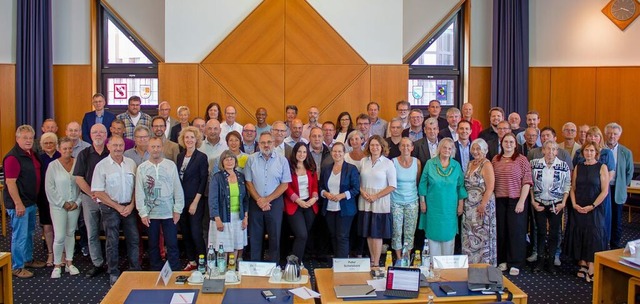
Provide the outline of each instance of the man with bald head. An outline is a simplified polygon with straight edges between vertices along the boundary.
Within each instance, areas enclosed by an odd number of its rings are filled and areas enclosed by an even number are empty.
[[[257,130],[256,126],[250,123],[244,125],[243,130],[241,135],[243,140],[240,149],[243,153],[252,154],[259,151],[259,146],[256,140]]]
[[[321,127],[320,123],[319,122],[319,115],[320,113],[318,107],[314,106],[311,106],[308,111],[308,123],[304,125],[303,126],[302,137],[306,139],[307,140],[309,140],[309,135],[312,128],[317,127]]]
[[[272,124],[271,130],[273,141],[273,150],[279,154],[284,156],[288,158],[287,156],[292,152],[292,147],[286,144],[285,144],[284,140],[286,136],[287,131],[287,127],[284,121],[277,121]]]
[[[577,140],[580,145],[584,145],[586,141],[586,135],[590,128],[590,126],[585,124],[586,125],[581,125],[578,129],[578,138]]]
[[[306,144],[308,143],[308,140],[302,137],[303,125],[302,121],[300,119],[296,118],[291,121],[290,130],[290,136],[286,137],[284,140],[285,144],[293,148],[294,145],[299,142],[302,142]]]
[[[228,149],[226,141],[221,138],[221,130],[220,123],[215,119],[210,119],[205,126],[205,139],[202,143],[198,150],[199,150],[207,155],[209,164],[209,173],[213,169],[215,160],[218,159],[222,152]]]
[[[271,125],[269,125],[266,121],[267,115],[268,117],[267,110],[263,107],[259,107],[256,111],[255,115],[257,124],[256,125],[256,138],[258,138],[262,132],[269,131],[271,131]]]
[[[530,150],[532,150],[539,147],[537,143],[538,139],[538,133],[536,129],[534,128],[527,128],[524,133],[525,143],[521,145],[521,153],[526,156]]]
[[[577,126],[572,122],[568,122],[563,125],[562,129],[562,133],[565,140],[564,142],[558,144],[558,148],[566,150],[570,155],[573,160],[576,151],[581,148],[580,144],[576,142],[577,132]]]
[[[237,112],[236,108],[230,105],[225,108],[225,121],[220,123],[220,130],[221,128],[220,137],[225,138],[228,133],[232,131],[237,131],[238,133],[242,133],[243,126],[236,122],[236,118]]]
[[[166,122],[165,138],[169,138],[170,136],[170,132],[172,127],[179,123],[178,122],[175,118],[174,118],[170,116],[171,108],[171,106],[168,101],[163,101],[159,103],[158,108],[158,116],[164,118]]]
[[[65,133],[68,138],[72,139],[73,143],[73,148],[72,155],[75,159],[79,153],[86,148],[90,146],[90,144],[80,139],[81,137],[81,125],[77,122],[73,121],[68,124],[66,128]]]
[[[513,134],[518,134],[525,131],[526,129],[521,127],[521,118],[518,112],[511,112],[513,113],[509,114],[508,119],[507,119],[510,125]]]
[[[481,122],[473,117],[473,106],[472,104],[468,102],[463,105],[461,110],[462,114],[462,119],[470,122],[472,126],[471,128],[472,128],[470,136],[471,141],[475,140],[479,135],[479,133],[483,130]]]

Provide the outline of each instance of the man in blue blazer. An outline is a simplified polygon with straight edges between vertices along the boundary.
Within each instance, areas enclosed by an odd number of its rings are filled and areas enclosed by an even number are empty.
[[[82,139],[86,142],[92,144],[90,133],[91,128],[94,124],[99,123],[103,124],[107,130],[107,137],[108,139],[111,135],[109,128],[111,124],[115,119],[115,115],[105,110],[106,101],[104,95],[100,93],[97,93],[92,96],[92,103],[95,110],[90,112],[85,113],[82,122]]]
[[[618,143],[622,132],[622,128],[619,124],[612,122],[605,127],[606,146],[613,152],[616,164],[615,177],[610,183],[610,188],[612,207],[611,233],[610,244],[611,249],[621,248],[620,240],[622,233],[621,217],[623,209],[623,205],[627,198],[627,189],[633,177],[634,168],[632,152],[625,146]]]

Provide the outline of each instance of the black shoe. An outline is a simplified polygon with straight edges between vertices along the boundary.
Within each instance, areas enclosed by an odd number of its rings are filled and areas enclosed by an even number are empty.
[[[557,273],[557,267],[553,265],[549,265],[551,266],[548,266],[547,271],[552,275],[556,275]]]
[[[104,272],[104,268],[102,266],[98,267],[95,266],[85,273],[85,277],[90,278],[95,277],[100,274]]]

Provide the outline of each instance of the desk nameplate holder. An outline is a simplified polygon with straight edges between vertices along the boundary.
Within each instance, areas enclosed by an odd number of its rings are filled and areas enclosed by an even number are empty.
[[[371,272],[370,263],[370,258],[333,258],[333,269],[334,273],[351,272]]]

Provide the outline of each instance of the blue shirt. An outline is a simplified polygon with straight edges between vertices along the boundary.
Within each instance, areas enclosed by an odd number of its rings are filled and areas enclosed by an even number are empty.
[[[285,157],[273,151],[267,160],[262,152],[256,153],[250,156],[245,166],[245,177],[247,182],[252,182],[257,192],[261,197],[265,197],[273,193],[280,184],[284,183],[288,183],[292,181],[288,162]]]

